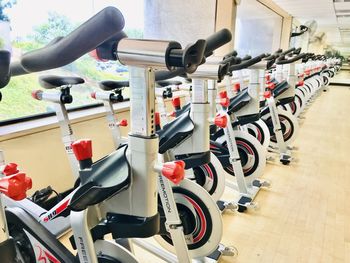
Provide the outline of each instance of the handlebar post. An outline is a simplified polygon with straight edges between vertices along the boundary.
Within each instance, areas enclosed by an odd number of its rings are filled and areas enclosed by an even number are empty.
[[[276,67],[275,77],[278,82],[282,82],[283,80],[283,65],[281,65],[277,64]]]
[[[289,75],[289,67],[290,69],[289,64],[286,64],[282,66],[283,68],[282,73],[283,79],[287,79]]]
[[[216,108],[219,106],[216,104],[217,92],[217,82],[214,80],[208,80],[208,101],[210,106],[210,110],[209,117],[212,117],[216,115],[216,113],[217,109],[219,110],[220,108]],[[230,82],[230,79],[227,75],[225,78],[229,80]]]
[[[208,101],[208,81],[207,81],[204,79],[193,79],[192,94],[192,103],[207,103]]]
[[[9,239],[9,235],[5,213],[3,201],[2,194],[0,194],[0,228],[1,226],[0,233],[0,243],[1,243]]]
[[[230,98],[234,97],[234,94],[232,90],[232,84],[231,77],[229,76],[225,76],[224,81],[225,84],[228,97]]]
[[[296,63],[291,63],[289,66],[288,82],[290,85],[290,86],[294,88],[296,85],[298,76],[297,78],[296,65]]]
[[[155,119],[155,80],[154,69],[150,67],[146,68],[141,68],[131,66],[133,67],[129,67],[130,81],[130,88],[132,100],[131,99],[130,112],[132,121],[130,130],[131,134],[140,136],[145,137],[151,137],[155,136],[155,125],[154,127]]]
[[[262,99],[263,97],[263,95],[265,91],[266,85],[266,77],[265,75],[266,73],[264,69],[260,69],[259,72],[259,78],[260,90],[259,94]]]

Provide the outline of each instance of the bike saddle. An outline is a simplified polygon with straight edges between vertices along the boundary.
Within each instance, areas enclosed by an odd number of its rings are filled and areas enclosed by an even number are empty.
[[[190,135],[192,134],[194,127],[192,120],[189,115],[190,112],[188,110],[187,114],[182,114],[174,120],[168,124],[164,125],[163,129],[157,131],[159,138],[159,153],[161,154],[165,153],[169,149],[173,148],[184,140]]]
[[[39,83],[42,87],[46,89],[50,89],[57,88],[63,86],[68,86],[74,85],[81,84],[85,82],[84,79],[83,79],[79,77],[61,76],[49,75],[45,75],[47,76],[43,76],[39,77]]]
[[[171,80],[161,80],[163,81],[158,81],[155,83],[162,87],[166,87],[168,86],[175,85],[177,86],[182,84],[182,82],[181,81]]]
[[[283,81],[277,85],[272,91],[273,92],[273,96],[276,98],[280,95],[282,94],[289,89],[290,86],[287,81]]]
[[[187,112],[189,112],[191,108],[191,103],[189,103],[185,105],[180,109],[175,111],[176,117],[178,117],[184,113]]]
[[[128,188],[130,181],[130,166],[126,156],[127,145],[123,145],[118,150],[94,163],[90,169],[80,171],[80,177],[82,181],[82,185],[76,190],[71,199],[69,206],[74,211],[80,211],[84,210],[89,206],[97,204]]]
[[[107,81],[103,81],[99,82],[99,87],[103,90],[107,91],[114,90],[126,87],[129,87],[129,81],[121,81],[105,80]]]
[[[245,89],[236,96],[230,99],[230,102],[227,113],[230,114],[236,112],[241,109],[245,106],[250,102],[251,98],[248,92],[248,89]]]

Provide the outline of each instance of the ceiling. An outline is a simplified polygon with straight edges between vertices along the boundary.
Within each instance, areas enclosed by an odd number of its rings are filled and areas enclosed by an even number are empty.
[[[315,20],[318,25],[316,33],[319,32],[326,32],[326,39],[327,43],[344,52],[350,53],[350,0],[272,0],[278,5],[287,12],[298,20],[302,24],[310,20]]]

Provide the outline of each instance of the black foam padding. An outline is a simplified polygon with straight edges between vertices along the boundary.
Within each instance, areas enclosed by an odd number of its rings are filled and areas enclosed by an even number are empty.
[[[126,32],[121,31],[111,37],[105,41],[96,48],[96,52],[99,59],[106,60],[117,60],[116,52],[115,52],[117,44],[118,44],[120,40],[127,37],[128,36],[124,33]]]
[[[229,71],[230,72],[239,70],[250,67],[251,66],[255,64],[260,62],[260,61],[267,55],[263,54],[256,57],[252,58],[248,60],[242,60],[242,63],[233,65],[230,66]]]
[[[181,68],[180,68],[173,71],[156,71],[155,74],[155,80],[158,81],[169,79],[173,78],[177,76],[181,76],[181,75],[185,74],[185,69]]]
[[[11,62],[10,68],[11,76],[15,76],[28,74],[31,72],[26,71],[23,67],[19,61],[14,61],[16,62]]]
[[[155,83],[162,87],[166,87],[168,86],[175,85],[177,86],[182,84],[182,82],[180,81],[174,80],[170,80],[168,81],[164,80],[162,81],[158,81]]]
[[[300,54],[289,59],[286,59],[285,56],[282,56],[277,59],[276,64],[281,64],[279,65],[285,64],[289,64],[297,61],[304,58],[307,54],[303,53],[301,54]]]
[[[294,51],[295,49],[295,47],[293,47],[289,49],[284,51],[278,55],[283,56],[284,56]]]
[[[27,53],[22,56],[21,63],[25,70],[31,72],[41,71],[60,67],[68,64],[74,61],[83,55],[94,49],[102,43],[123,29],[125,23],[124,18],[120,11],[116,8],[112,7],[107,7],[98,13],[65,37],[40,49]]]
[[[11,55],[9,51],[4,50],[0,50],[0,88],[1,88],[5,87],[8,83],[10,79],[10,74],[9,68]]]
[[[206,57],[212,54],[213,51],[231,41],[232,40],[232,36],[231,32],[227,29],[223,29],[215,33],[206,39],[207,45],[205,51],[205,55]]]

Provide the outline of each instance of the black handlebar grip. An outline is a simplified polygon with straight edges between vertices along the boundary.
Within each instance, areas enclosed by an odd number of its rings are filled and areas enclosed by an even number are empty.
[[[223,29],[215,33],[206,39],[207,46],[206,47],[204,55],[206,57],[210,56],[213,52],[213,51],[231,41],[232,40],[232,36],[231,32],[227,29]]]
[[[10,68],[10,72],[11,76],[16,76],[28,74],[31,72],[26,71],[20,63],[19,61],[14,61],[16,62],[11,62]]]
[[[239,70],[250,67],[251,66],[261,61],[261,60],[267,55],[263,54],[261,55],[260,55],[251,59],[244,61],[243,59],[242,63],[230,66],[229,71],[230,72]]]
[[[231,65],[231,64],[235,64],[237,62],[235,62],[237,58],[236,56],[230,56],[226,58],[224,56],[224,59],[219,63],[222,64],[227,64],[227,63]]]
[[[246,55],[242,58],[241,59],[242,61],[246,61],[251,59],[253,58],[249,55]]]
[[[305,53],[303,53],[298,55],[294,57],[293,57],[290,59],[286,59],[283,57],[279,57],[276,62],[276,64],[280,65],[285,64],[289,64],[297,61],[301,59],[302,59],[308,55]]]
[[[276,50],[274,54],[279,54],[283,52],[283,51],[280,47],[277,51]]]
[[[96,48],[96,55],[98,59],[103,60],[117,60],[117,57],[115,51],[117,44],[120,40],[127,37],[127,35],[122,31],[121,31],[109,38],[97,47]]]
[[[65,37],[56,42],[34,51],[26,53],[22,56],[21,63],[25,70],[31,72],[41,71],[60,67],[68,64],[74,61],[83,55],[94,49],[103,42],[123,29],[125,23],[123,15],[117,8],[111,7],[107,7],[98,13]]]
[[[235,50],[232,51],[226,54],[223,58],[223,60],[225,60],[233,56],[234,57],[238,55],[237,51]]]
[[[10,64],[11,54],[9,51],[5,50],[0,50],[0,88],[1,88],[5,87],[8,83],[10,79]]]
[[[156,71],[155,74],[155,81],[159,81],[173,78],[179,76],[180,76],[186,73],[186,70],[183,68],[179,68],[174,71]]]
[[[289,49],[285,51],[283,51],[282,53],[278,54],[282,57],[294,51],[295,49],[295,47]]]
[[[300,47],[296,49],[295,49],[293,53],[293,54],[297,55],[300,54],[301,50],[301,47]]]

